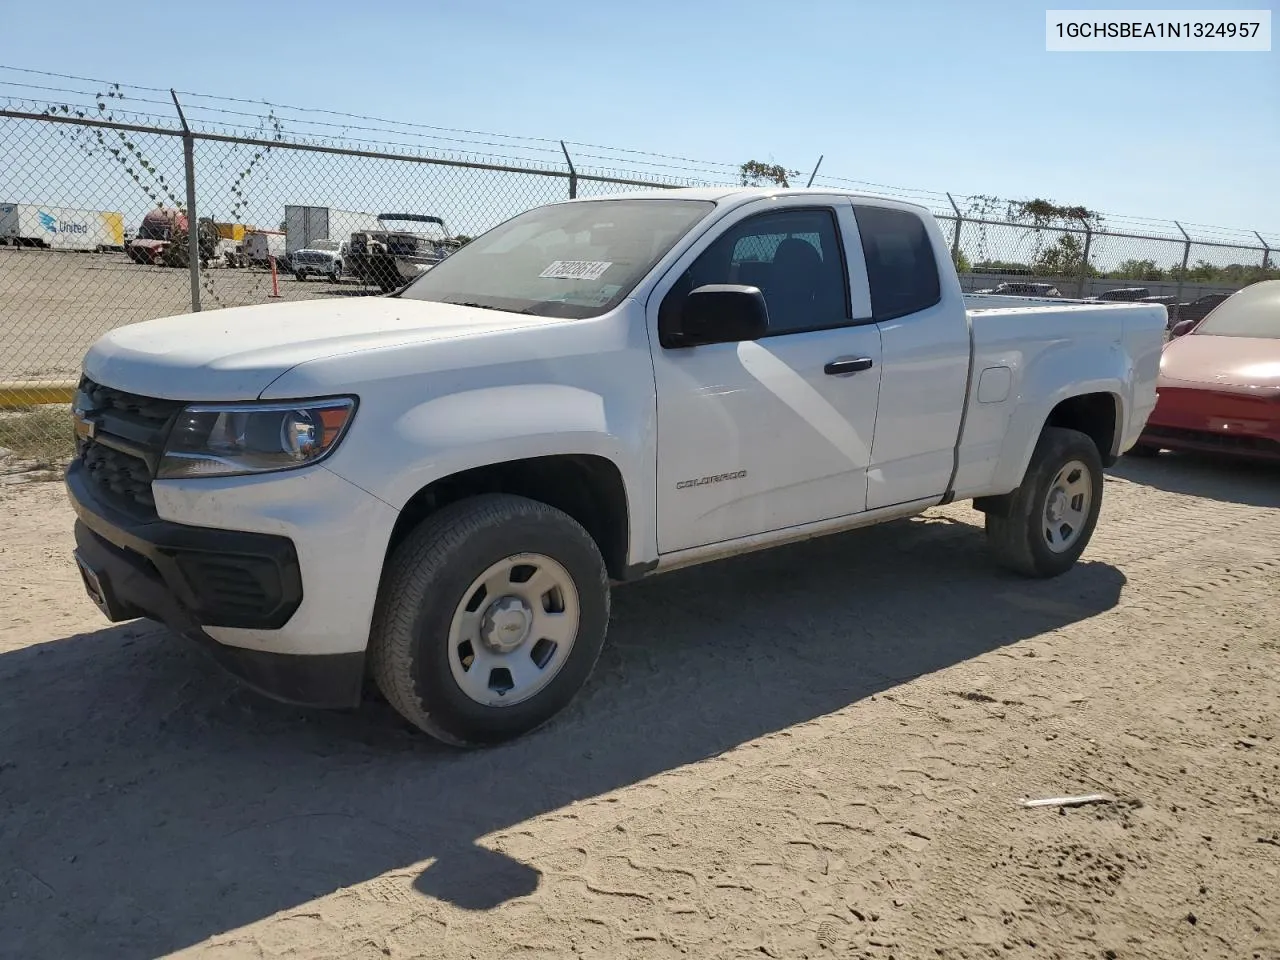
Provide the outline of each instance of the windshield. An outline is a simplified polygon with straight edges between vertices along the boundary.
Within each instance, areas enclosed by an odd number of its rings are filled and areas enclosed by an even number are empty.
[[[463,246],[403,291],[402,298],[470,305],[543,316],[581,319],[599,315],[617,306],[679,238],[715,207],[710,201],[647,199],[643,200],[598,200],[544,206],[525,212]]]
[[[327,239],[317,239],[311,243],[311,249],[321,251],[335,252],[339,250],[339,242]]]
[[[1227,298],[1207,315],[1193,333],[1200,335],[1280,339],[1280,279],[1254,284]]]

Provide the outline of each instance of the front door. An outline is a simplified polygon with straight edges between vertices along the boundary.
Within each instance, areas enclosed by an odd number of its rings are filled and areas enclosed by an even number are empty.
[[[693,248],[656,289],[649,306],[658,402],[658,549],[664,554],[864,511],[881,373],[880,331],[871,320],[865,270],[851,207],[834,199],[829,204],[807,197],[770,199],[746,206]],[[764,292],[769,314],[768,334],[758,341],[663,349],[656,334],[659,312],[677,310],[690,289],[713,283],[750,284]]]

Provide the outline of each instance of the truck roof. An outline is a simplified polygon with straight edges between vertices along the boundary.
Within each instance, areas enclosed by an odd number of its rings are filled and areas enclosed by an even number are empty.
[[[829,197],[833,195],[880,201],[907,208],[928,212],[928,208],[923,205],[879,194],[832,188],[800,188],[723,186],[719,187],[695,187],[664,189],[660,188],[632,191],[596,197],[585,197],[560,202],[575,203],[613,199],[661,199],[665,198],[709,201],[732,206],[765,197],[806,195]]]

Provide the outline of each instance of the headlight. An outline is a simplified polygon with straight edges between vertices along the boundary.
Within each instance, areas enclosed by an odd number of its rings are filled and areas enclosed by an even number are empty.
[[[171,431],[156,479],[167,479],[261,473],[295,468],[316,463],[331,453],[345,432],[356,407],[354,398],[263,404],[201,404],[185,407]]]

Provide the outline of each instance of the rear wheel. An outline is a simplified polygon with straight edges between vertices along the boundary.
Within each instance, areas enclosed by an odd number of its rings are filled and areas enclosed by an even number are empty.
[[[609,616],[609,581],[603,560],[591,536],[570,516],[539,502],[508,495],[487,495],[458,502],[427,518],[391,555],[376,610],[370,641],[371,672],[387,700],[411,723],[442,741],[459,746],[490,744],[517,737],[542,725],[567,705],[591,673],[603,645]]]
[[[1103,489],[1103,476],[1100,455],[1092,439],[1079,431],[1047,426],[1040,437],[1021,486],[1010,495],[1006,512],[986,514],[986,534],[995,559],[1002,565],[1026,576],[1044,578],[1060,575],[1073,567],[1091,539],[1100,512]]]

